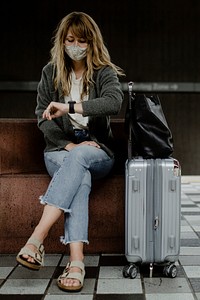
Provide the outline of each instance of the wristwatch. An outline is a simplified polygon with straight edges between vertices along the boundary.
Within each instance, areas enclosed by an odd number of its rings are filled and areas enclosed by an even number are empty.
[[[75,105],[76,101],[68,101],[69,107],[69,112],[70,114],[74,114],[75,112],[74,107],[74,103]]]

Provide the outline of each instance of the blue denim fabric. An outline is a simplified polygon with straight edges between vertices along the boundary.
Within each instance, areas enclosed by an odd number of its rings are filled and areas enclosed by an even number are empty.
[[[52,205],[63,210],[64,212],[64,236],[61,241],[65,244],[78,241],[88,243],[88,201],[91,188],[91,179],[98,179],[106,176],[110,171],[114,163],[114,159],[110,158],[102,149],[87,145],[80,145],[69,151],[64,151],[45,152],[44,156],[46,167],[52,179],[45,194],[40,197],[41,203]]]
[[[74,129],[74,133],[77,140],[77,143],[80,143],[87,140],[91,140],[90,139],[89,131],[87,130]]]

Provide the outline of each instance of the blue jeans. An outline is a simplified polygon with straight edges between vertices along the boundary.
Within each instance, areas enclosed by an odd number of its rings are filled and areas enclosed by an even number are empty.
[[[91,179],[98,179],[106,176],[112,168],[114,163],[114,159],[109,157],[104,150],[96,148],[97,147],[86,145],[80,145],[69,151],[62,150],[64,151],[45,152],[44,155],[45,164],[49,174],[52,178],[45,195],[41,196],[40,199],[42,204],[48,204],[56,207],[64,211],[64,237],[61,237],[61,242],[65,244],[73,242],[83,242],[88,243],[88,202],[91,189]]]

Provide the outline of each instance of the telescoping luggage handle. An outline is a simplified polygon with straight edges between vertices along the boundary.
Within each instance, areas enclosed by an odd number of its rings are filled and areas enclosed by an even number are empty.
[[[128,101],[129,101],[128,105],[129,109],[129,123],[128,121],[129,126],[128,143],[128,160],[131,160],[132,158],[132,132],[130,119],[131,113],[131,104],[132,98],[133,84],[134,84],[131,80],[128,84],[128,89],[129,97]]]

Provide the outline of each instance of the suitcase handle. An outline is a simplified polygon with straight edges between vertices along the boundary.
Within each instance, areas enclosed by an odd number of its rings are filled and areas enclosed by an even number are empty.
[[[128,142],[128,160],[130,161],[132,158],[132,132],[130,118],[130,113],[129,116],[129,127]],[[132,98],[133,84],[134,84],[131,80],[128,84],[129,100],[128,98],[129,104],[129,111],[131,114],[131,106]]]

